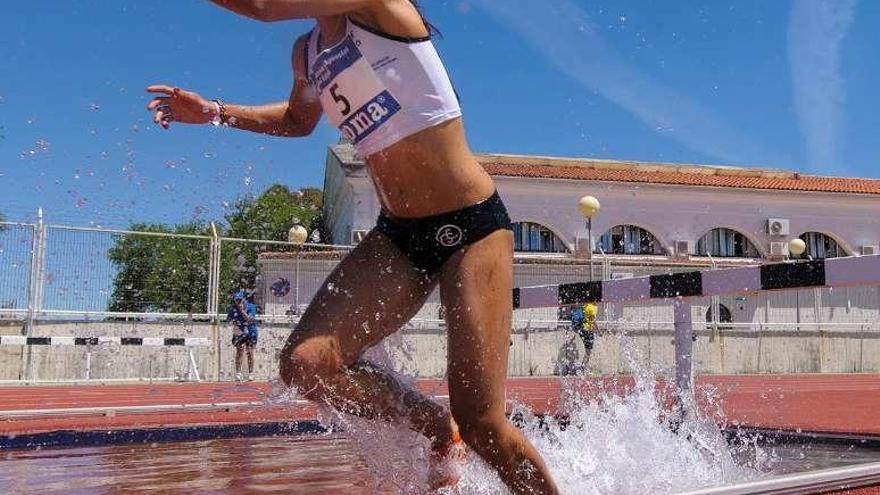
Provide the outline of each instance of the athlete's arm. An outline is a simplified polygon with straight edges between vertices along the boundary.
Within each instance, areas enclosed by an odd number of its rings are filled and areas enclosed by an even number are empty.
[[[368,7],[380,0],[209,0],[214,4],[243,16],[260,21],[268,22],[292,19],[298,19],[345,14]]]
[[[220,116],[224,125],[253,132],[286,137],[299,137],[311,134],[320,119],[322,111],[319,101],[306,80],[304,53],[306,37],[302,37],[295,43],[293,51],[294,86],[287,101],[261,105],[246,105],[224,104],[222,115],[218,115],[220,109],[218,104],[204,98],[197,93],[165,85],[155,85],[147,88],[148,92],[164,95],[154,98],[148,105],[148,110],[154,113],[154,122],[167,129],[172,122],[195,124],[204,124],[212,122]]]

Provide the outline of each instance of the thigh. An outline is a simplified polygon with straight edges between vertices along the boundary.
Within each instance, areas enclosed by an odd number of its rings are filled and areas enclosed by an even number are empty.
[[[289,339],[288,346],[293,347],[308,340],[322,339],[339,351],[345,363],[350,364],[356,361],[363,351],[397,330],[419,310],[436,285],[436,277],[430,277],[415,270],[410,261],[385,235],[373,230],[331,273],[316,294]]]
[[[449,349],[448,353],[450,401],[454,411],[465,411],[469,414],[504,414],[505,392],[512,311],[512,264],[513,246],[512,233],[507,230],[499,230],[458,253],[445,264],[441,279],[441,296],[447,312],[446,317],[449,334]]]

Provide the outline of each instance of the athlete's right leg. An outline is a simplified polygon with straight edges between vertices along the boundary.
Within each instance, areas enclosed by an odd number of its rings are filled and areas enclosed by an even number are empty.
[[[395,332],[417,312],[436,285],[436,277],[429,277],[415,270],[403,253],[384,235],[373,230],[334,270],[317,293],[296,328],[291,334],[281,354],[280,371],[282,379],[286,384],[294,386],[308,399],[328,404],[340,411],[369,419],[392,421],[406,420],[411,428],[423,434],[435,444],[449,442],[455,426],[447,409],[422,394],[405,387],[387,373],[360,360],[363,351]]]

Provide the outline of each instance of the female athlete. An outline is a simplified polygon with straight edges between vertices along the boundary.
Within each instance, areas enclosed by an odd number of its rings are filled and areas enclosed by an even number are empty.
[[[270,135],[296,137],[309,135],[323,115],[350,140],[364,159],[383,208],[376,226],[328,278],[289,337],[280,361],[281,378],[309,399],[331,405],[341,411],[371,419],[403,422],[428,438],[432,445],[432,487],[455,484],[458,474],[438,468],[461,457],[461,439],[499,473],[502,480],[516,493],[557,494],[548,470],[536,449],[505,416],[505,388],[512,309],[512,235],[509,217],[491,179],[471,153],[466,140],[458,98],[431,40],[432,29],[413,0],[210,0],[217,5],[244,16],[263,21],[315,18],[316,26],[295,41],[292,52],[294,85],[288,101],[258,106],[232,105],[171,86],[149,86],[148,92],[161,94],[149,103],[155,122],[167,128],[174,122],[194,124],[213,123]],[[414,315],[438,284],[448,329],[448,377],[450,410],[399,383],[389,375],[361,359],[363,351],[397,330]]]

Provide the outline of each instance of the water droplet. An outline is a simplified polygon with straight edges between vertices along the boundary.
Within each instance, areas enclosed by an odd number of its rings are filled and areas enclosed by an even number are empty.
[[[48,151],[51,144],[46,140],[42,138],[40,138],[35,141],[33,148],[23,151],[20,155],[21,158],[31,158]]]

